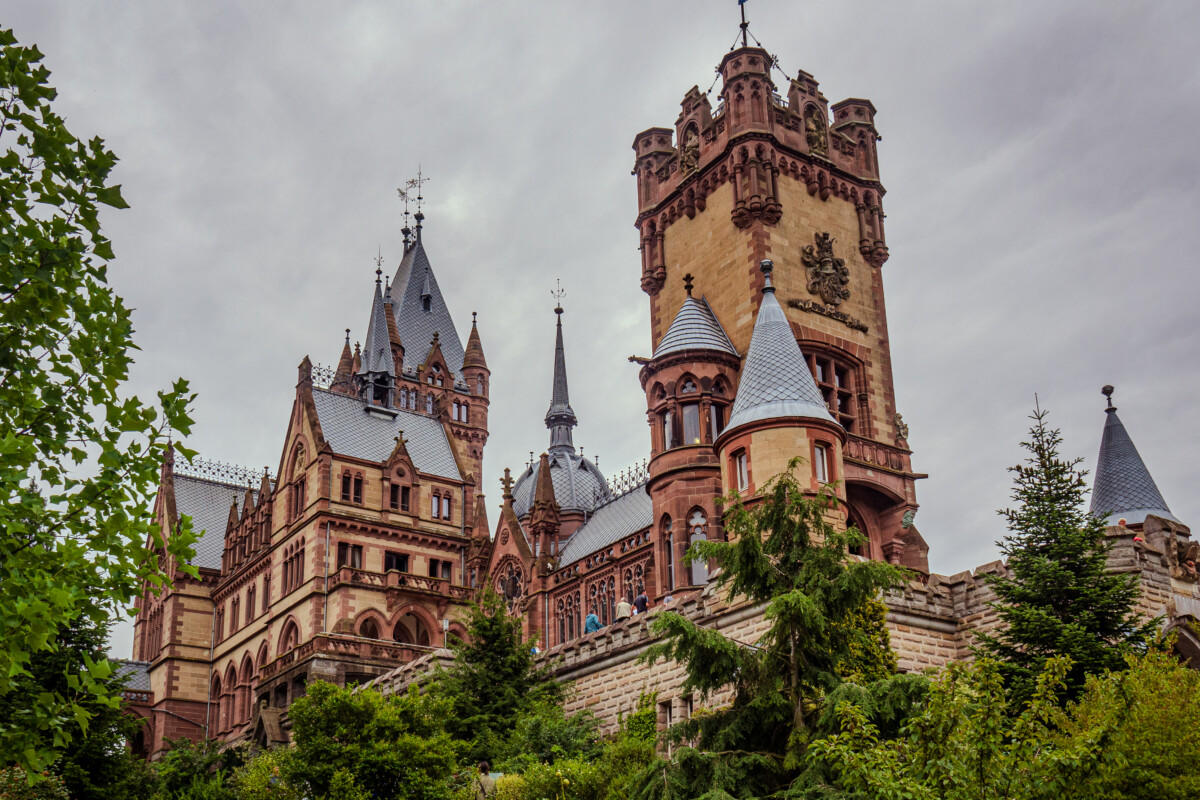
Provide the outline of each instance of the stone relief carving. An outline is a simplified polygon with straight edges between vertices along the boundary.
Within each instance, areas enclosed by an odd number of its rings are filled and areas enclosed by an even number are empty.
[[[904,421],[901,414],[896,413],[893,421],[896,433],[896,437],[898,441],[907,441],[909,434],[909,427]]]
[[[699,140],[694,128],[689,128],[685,135],[680,157],[681,171],[691,171],[697,168],[699,157]]]
[[[804,119],[804,126],[806,141],[811,152],[821,154],[827,153],[827,133],[824,118],[816,107],[811,105],[805,110]]]
[[[846,287],[849,282],[849,270],[845,265],[844,259],[835,257],[833,253],[833,237],[827,232],[814,234],[815,244],[807,246],[803,249],[802,260],[807,270],[808,280],[807,289],[812,294],[819,295],[826,304],[836,306],[851,295]]]

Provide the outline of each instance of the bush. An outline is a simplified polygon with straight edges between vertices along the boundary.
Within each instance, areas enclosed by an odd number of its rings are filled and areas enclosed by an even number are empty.
[[[511,736],[497,751],[501,756],[497,762],[497,768],[504,773],[521,772],[536,764],[552,764],[561,759],[570,758],[588,761],[594,760],[600,753],[599,721],[592,712],[586,710],[568,717],[560,705],[553,702],[541,702],[528,712],[519,717]]]
[[[69,800],[69,795],[60,777],[46,773],[35,783],[31,784],[24,770],[16,766],[0,770],[0,800]]]
[[[519,794],[512,796],[512,800],[604,800],[607,789],[607,779],[601,766],[574,759],[563,759],[552,765],[533,765],[521,777]]]

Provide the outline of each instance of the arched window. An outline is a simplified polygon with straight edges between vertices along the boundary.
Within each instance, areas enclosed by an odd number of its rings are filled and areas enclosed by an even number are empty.
[[[673,521],[668,517],[664,517],[662,524],[666,553],[665,563],[666,565],[666,587],[668,591],[673,591],[676,586],[675,561],[676,561],[675,548],[675,538],[673,530]]]
[[[432,414],[434,410],[434,397],[431,393],[426,396],[426,413]]]
[[[558,643],[564,643],[567,639],[567,619],[564,601],[560,599],[557,604],[557,613],[559,630],[558,631]]]
[[[425,295],[421,297],[422,303],[422,308],[424,312],[431,312],[431,296]]]
[[[379,628],[377,623],[372,619],[367,619],[362,625],[360,629],[360,636],[371,639],[379,639]]]
[[[566,602],[567,639],[574,639],[576,634],[575,611],[575,606],[573,597],[568,595]]]
[[[688,519],[688,524],[690,532],[688,545],[707,540],[706,529],[707,520],[704,514],[700,509],[696,509]],[[707,560],[701,558],[690,561],[690,584],[695,586],[704,585],[708,582]]]
[[[479,376],[477,380],[477,394],[481,395],[484,394],[484,389],[485,389],[483,376]]]
[[[469,404],[463,403],[461,407],[461,421],[465,423],[469,423]]]
[[[281,638],[280,654],[289,652],[297,647],[299,643],[299,630],[297,626],[294,622],[289,621]]]
[[[460,421],[461,407],[461,403],[457,400],[453,402],[452,409],[452,419],[455,421]]]

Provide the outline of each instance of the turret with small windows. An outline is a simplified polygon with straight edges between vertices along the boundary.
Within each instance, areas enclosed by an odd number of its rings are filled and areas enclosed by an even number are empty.
[[[647,398],[647,411],[651,432],[651,456],[647,489],[653,501],[655,524],[658,528],[655,583],[662,596],[686,586],[701,586],[707,582],[708,564],[688,561],[683,557],[691,540],[719,537],[718,515],[713,507],[713,498],[722,493],[720,465],[713,445],[728,420],[741,359],[705,297],[696,298],[691,274],[684,276],[685,297],[673,321],[640,371],[640,381]]]

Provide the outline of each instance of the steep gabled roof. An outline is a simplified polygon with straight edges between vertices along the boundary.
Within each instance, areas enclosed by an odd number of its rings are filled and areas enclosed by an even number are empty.
[[[735,357],[739,355],[705,298],[696,301],[689,292],[670,327],[660,341],[653,355],[656,359],[668,354],[688,350],[708,350],[728,353]]]
[[[1114,525],[1122,518],[1131,525],[1143,523],[1150,514],[1174,521],[1178,521],[1170,512],[1163,497],[1116,412],[1110,401],[1103,431],[1090,508],[1092,515],[1104,517],[1108,523]],[[1106,393],[1111,396],[1111,387],[1105,387]]]
[[[375,462],[385,462],[396,448],[395,437],[403,432],[406,450],[416,469],[423,473],[458,481],[462,477],[444,429],[439,421],[429,416],[393,409],[395,415],[368,413],[369,406],[359,399],[321,389],[312,389],[312,397],[325,439],[336,453]]]
[[[740,378],[736,397],[725,432],[758,420],[792,417],[802,417],[836,423],[827,409],[785,315],[770,284],[769,263],[764,262],[767,282]]]
[[[227,525],[230,520],[231,506],[236,506],[239,514],[244,510],[247,498],[253,498],[257,503],[257,492],[246,488],[244,484],[227,483],[175,473],[174,478],[174,488],[176,507],[179,514],[191,516],[193,530],[199,537],[194,545],[195,555],[189,562],[194,566],[217,570],[221,569]]]
[[[614,544],[625,537],[650,526],[653,518],[653,501],[643,485],[595,509],[585,524],[574,533],[561,551],[558,566],[565,567],[591,554]]]
[[[464,349],[445,302],[423,246],[420,225],[415,240],[409,247],[400,263],[390,290],[399,337],[405,348],[403,370],[415,371],[426,359],[434,332],[438,334],[446,366],[453,374],[456,381],[461,381],[464,356]],[[423,296],[429,296],[430,311],[424,311]]]

